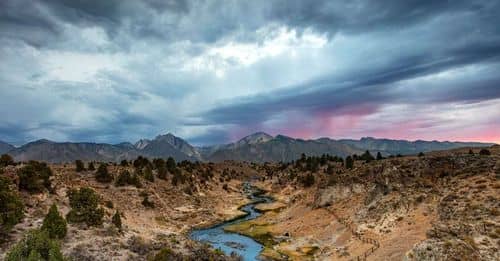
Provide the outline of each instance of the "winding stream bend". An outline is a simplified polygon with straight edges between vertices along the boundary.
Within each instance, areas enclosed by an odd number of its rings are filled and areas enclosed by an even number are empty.
[[[213,248],[221,250],[228,255],[234,252],[240,255],[245,261],[249,260],[259,260],[258,257],[263,249],[263,245],[257,242],[251,238],[246,236],[231,232],[226,232],[224,229],[226,226],[239,223],[256,218],[262,214],[254,208],[256,204],[273,201],[270,197],[262,195],[261,191],[248,183],[244,183],[243,187],[244,191],[248,195],[252,202],[241,207],[241,210],[248,214],[233,220],[221,223],[209,228],[193,230],[190,235],[194,240],[209,243]]]

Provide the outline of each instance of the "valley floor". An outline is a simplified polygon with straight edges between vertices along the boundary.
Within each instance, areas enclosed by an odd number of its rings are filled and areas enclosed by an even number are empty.
[[[167,248],[188,256],[204,246],[188,237],[190,229],[216,224],[243,214],[238,208],[249,201],[241,190],[242,183],[256,177],[254,184],[276,199],[273,203],[256,206],[264,214],[256,219],[228,227],[227,230],[250,236],[265,246],[262,257],[271,260],[500,260],[500,200],[500,146],[490,147],[491,155],[479,155],[477,149],[472,156],[466,149],[429,153],[421,157],[406,157],[375,160],[368,163],[357,160],[351,170],[336,162],[327,162],[314,172],[314,183],[304,183],[305,177],[313,173],[297,164],[256,164],[229,162],[214,164],[204,163],[191,169],[182,169],[186,182],[174,185],[171,177],[150,182],[142,179],[143,187],[126,186],[98,183],[91,171],[75,172],[74,164],[50,166],[53,171],[52,183],[53,191],[37,194],[21,193],[27,209],[23,222],[16,225],[0,248],[0,259],[30,229],[39,227],[50,206],[55,203],[64,216],[70,209],[66,193],[70,188],[91,187],[100,195],[100,204],[105,210],[104,224],[95,228],[79,224],[68,224],[68,234],[62,242],[62,252],[75,260],[146,260],[162,249]],[[117,210],[122,213],[123,231],[119,232],[111,223],[111,217]],[[114,176],[128,168],[132,173],[133,167],[109,166],[109,170]],[[18,166],[7,166],[3,175],[14,177]],[[147,208],[141,203],[146,194],[155,207]],[[209,168],[214,176],[207,179],[200,178]],[[220,260],[233,260],[238,258],[221,256]]]

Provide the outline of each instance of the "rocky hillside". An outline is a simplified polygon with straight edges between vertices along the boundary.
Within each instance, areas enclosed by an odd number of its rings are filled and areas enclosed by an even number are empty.
[[[10,184],[10,189],[20,196],[24,206],[24,216],[7,234],[0,228],[0,260],[4,260],[6,253],[30,231],[42,227],[43,221],[51,206],[55,204],[61,215],[67,219],[67,233],[61,241],[62,254],[75,260],[149,260],[162,250],[168,254],[168,258],[159,260],[236,260],[190,239],[188,235],[191,228],[209,226],[243,214],[237,207],[247,202],[246,195],[242,194],[240,188],[242,181],[259,174],[254,170],[245,164],[177,164],[172,172],[167,172],[165,176],[161,176],[153,164],[152,179],[145,174],[152,163],[142,162],[134,165],[122,166],[107,165],[107,172],[112,178],[106,181],[97,181],[96,171],[85,170],[77,172],[75,164],[49,164],[51,171],[50,182],[40,189],[32,190],[33,186],[24,187],[25,181],[20,176],[26,164],[12,166],[0,167],[0,195],[4,200],[3,181],[8,180]],[[71,189],[89,188],[98,195],[95,210],[103,209],[102,218],[95,224],[69,220],[68,214],[73,208],[69,196]],[[121,217],[121,228],[116,227],[113,217],[117,212]],[[123,178],[125,172],[130,174],[129,178]],[[132,184],[130,177],[137,177]],[[6,207],[0,203],[0,208]],[[91,217],[96,219],[97,214]],[[37,180],[32,181],[39,184]]]
[[[368,162],[356,161],[352,169],[345,168],[341,163],[323,160],[316,172],[309,171],[306,166],[315,160],[308,160],[292,165],[269,165],[260,167],[268,174],[266,180],[261,182],[261,186],[267,188],[276,199],[275,203],[260,207],[266,213],[257,219],[229,229],[249,235],[268,244],[264,254],[270,258],[290,257],[294,260],[484,260],[499,260],[500,228],[500,145],[488,149],[490,156],[484,150],[481,156],[479,149],[461,149],[432,153],[419,157],[400,157]]]

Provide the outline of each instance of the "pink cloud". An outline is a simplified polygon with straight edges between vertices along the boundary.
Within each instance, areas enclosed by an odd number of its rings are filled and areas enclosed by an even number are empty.
[[[277,120],[252,126],[242,126],[234,128],[231,132],[231,137],[236,140],[255,131],[263,131],[273,135],[281,134],[298,138],[309,139],[323,137],[330,137],[335,139],[344,138],[359,138],[367,136],[382,138],[416,140],[420,139],[424,140],[475,141],[500,143],[500,121],[494,120],[496,107],[494,103],[487,103],[483,104],[451,104],[446,106],[428,107],[399,105],[383,107],[376,105],[367,104],[345,108],[341,110],[326,110],[308,113],[295,111],[289,111],[280,115]]]

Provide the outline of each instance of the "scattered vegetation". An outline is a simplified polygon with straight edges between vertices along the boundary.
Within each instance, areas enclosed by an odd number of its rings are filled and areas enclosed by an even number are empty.
[[[304,154],[302,154],[300,159],[296,160],[294,164],[296,168],[302,171],[318,172],[322,166],[323,166],[330,162],[343,162],[342,158],[336,156],[332,156],[328,154],[324,154],[320,156],[307,156]],[[281,163],[281,168],[282,170],[287,167],[287,164],[283,163]]]
[[[138,169],[141,169],[147,166],[149,166],[151,165],[150,161],[146,158],[141,156],[137,156],[139,157],[133,162],[133,166]]]
[[[161,261],[178,260],[182,260],[182,256],[173,252],[170,248],[162,248],[152,259],[152,261]]]
[[[46,163],[42,163],[35,161],[30,161],[27,165],[21,168],[17,172],[19,179],[19,189],[27,191],[31,193],[38,193],[42,192],[46,187],[50,192],[51,188],[50,176],[52,176],[52,172],[50,168]]]
[[[189,260],[208,260],[213,261],[232,260],[236,261],[237,260],[244,260],[239,256],[236,253],[232,252],[229,257],[224,254],[220,249],[211,249],[208,245],[204,244],[204,245],[191,249],[189,254],[183,254],[174,252],[172,249],[166,247],[161,249],[151,260],[154,261],[166,261]]]
[[[17,261],[21,260],[36,261],[42,260],[59,261],[65,260],[60,250],[60,247],[58,241],[50,238],[49,233],[45,230],[33,230],[27,233],[23,239],[11,248],[5,259],[7,261]]]
[[[127,170],[123,170],[118,176],[115,181],[115,186],[124,186],[131,185],[141,189],[142,185],[142,184],[140,180],[139,175],[136,174],[138,173],[130,174],[131,173]]]

